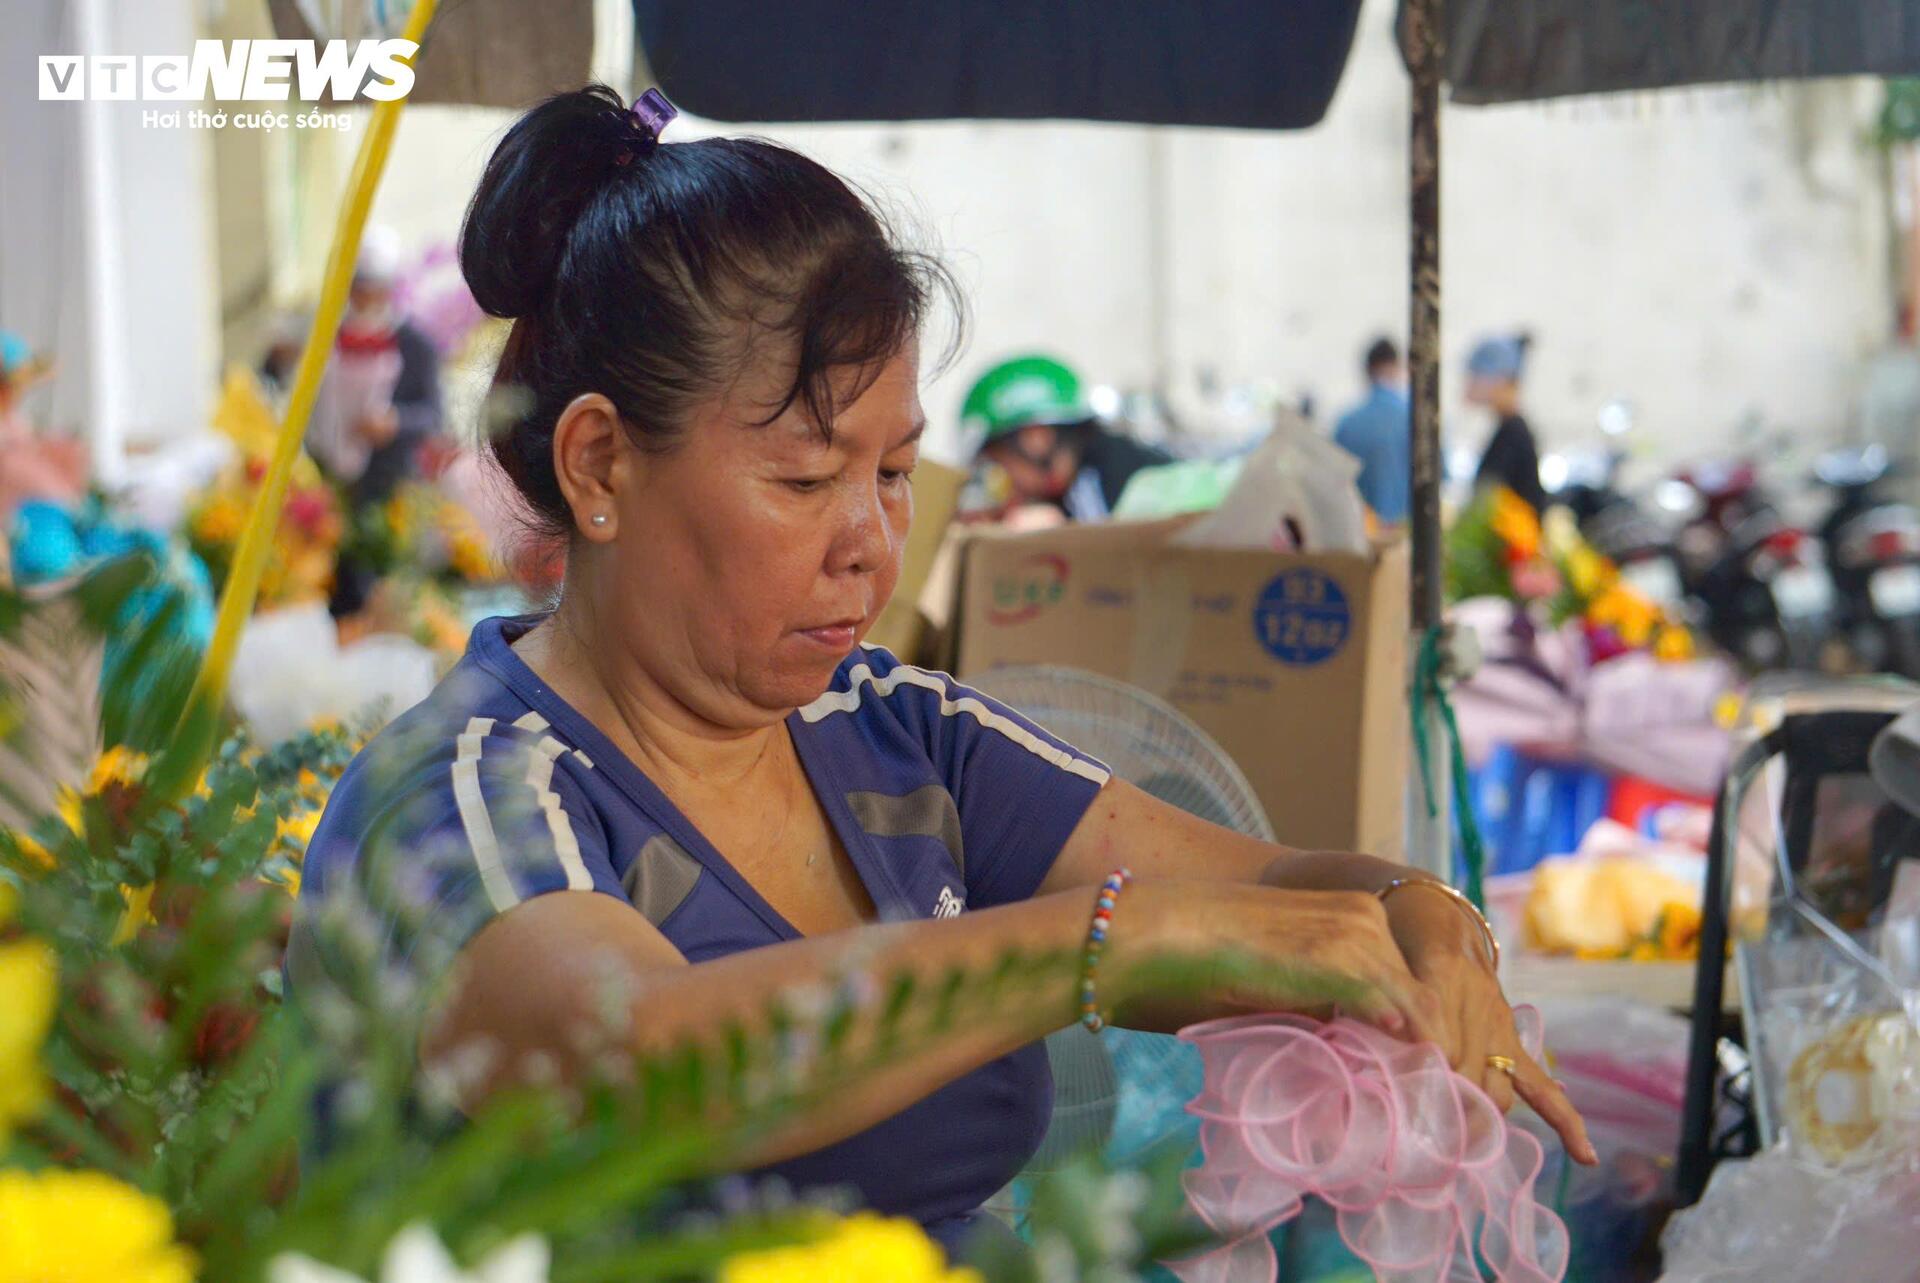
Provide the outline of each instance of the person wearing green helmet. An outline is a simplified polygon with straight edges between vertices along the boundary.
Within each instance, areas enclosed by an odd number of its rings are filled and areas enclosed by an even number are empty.
[[[1051,357],[1037,354],[1015,357],[996,364],[973,385],[962,407],[962,429],[978,441],[974,466],[992,500],[989,507],[999,517],[1030,507],[1051,508],[1075,521],[1101,520],[1108,516],[1129,479],[1141,469],[1171,462],[1170,455],[1104,426],[1086,398],[1080,378],[1070,367]]]

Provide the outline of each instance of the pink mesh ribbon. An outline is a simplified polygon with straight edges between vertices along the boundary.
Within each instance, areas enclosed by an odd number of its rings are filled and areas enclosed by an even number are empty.
[[[1404,1043],[1345,1017],[1326,1024],[1283,1014],[1219,1020],[1190,1027],[1179,1035],[1202,1053],[1205,1086],[1187,1108],[1200,1118],[1204,1165],[1185,1174],[1189,1204],[1223,1243],[1202,1255],[1167,1264],[1184,1283],[1274,1283],[1279,1266],[1268,1234],[1300,1211],[1304,1197],[1316,1195],[1335,1209],[1341,1238],[1386,1283],[1480,1283],[1474,1248],[1502,1283],[1558,1283],[1567,1268],[1569,1243],[1564,1223],[1533,1196],[1544,1155],[1539,1141],[1511,1125],[1476,1084],[1453,1072],[1436,1047]],[[1516,1008],[1522,1040],[1538,1060],[1542,1027],[1536,1010]]]

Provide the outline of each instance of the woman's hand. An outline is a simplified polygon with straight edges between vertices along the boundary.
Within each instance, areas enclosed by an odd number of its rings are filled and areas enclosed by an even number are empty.
[[[1124,1024],[1164,1029],[1222,1016],[1283,1011],[1326,1017],[1335,1008],[1407,1040],[1441,1042],[1447,1028],[1438,998],[1413,975],[1394,940],[1382,902],[1367,892],[1290,890],[1210,881],[1140,880],[1128,886],[1117,909],[1099,975],[1100,997]],[[1179,964],[1205,962],[1196,995],[1194,976]]]
[[[1438,1036],[1433,1038],[1458,1073],[1478,1083],[1503,1111],[1511,1108],[1516,1096],[1524,1100],[1560,1135],[1570,1155],[1589,1165],[1598,1161],[1582,1120],[1563,1090],[1521,1046],[1512,1011],[1498,983],[1480,932],[1458,905],[1436,892],[1409,887],[1396,891],[1387,902],[1387,916],[1393,937],[1413,974],[1437,1000]],[[1495,1066],[1492,1056],[1508,1057],[1515,1066],[1511,1074]]]

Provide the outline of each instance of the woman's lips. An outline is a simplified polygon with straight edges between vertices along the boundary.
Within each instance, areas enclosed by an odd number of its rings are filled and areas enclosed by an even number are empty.
[[[799,635],[823,647],[843,652],[850,650],[854,644],[859,630],[858,621],[837,623],[802,629]]]

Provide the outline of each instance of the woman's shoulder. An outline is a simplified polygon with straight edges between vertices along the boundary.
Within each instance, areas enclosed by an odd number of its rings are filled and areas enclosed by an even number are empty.
[[[452,789],[457,780],[455,767],[470,766],[476,776],[490,776],[505,771],[524,775],[529,756],[545,751],[550,727],[516,692],[477,664],[463,660],[436,686],[429,697],[390,722],[363,747],[341,779],[329,808],[366,814],[387,808],[393,802]],[[569,748],[557,745],[552,757],[561,757]]]

